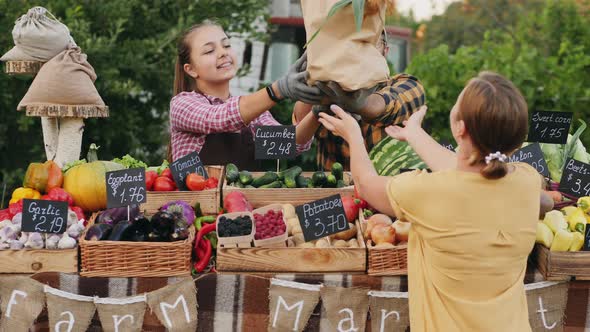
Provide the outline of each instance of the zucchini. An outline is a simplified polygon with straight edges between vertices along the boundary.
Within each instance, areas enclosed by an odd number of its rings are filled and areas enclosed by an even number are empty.
[[[271,183],[264,185],[263,185],[258,188],[281,188],[283,184],[279,181],[278,180]]]
[[[297,178],[302,172],[302,168],[298,166],[294,166],[284,171],[279,174],[279,178],[285,184],[287,188],[296,188],[297,186]]]
[[[238,181],[239,177],[239,171],[236,165],[232,163],[230,163],[226,165],[226,175],[227,183],[230,184],[235,182]]]
[[[261,187],[261,186],[269,184],[275,181],[278,181],[278,176],[276,173],[272,172],[268,171],[270,172],[267,172],[263,175],[253,180],[251,185],[254,187]]]

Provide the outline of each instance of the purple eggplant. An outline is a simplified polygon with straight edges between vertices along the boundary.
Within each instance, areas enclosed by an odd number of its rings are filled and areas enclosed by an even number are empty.
[[[160,211],[152,216],[151,221],[152,227],[152,231],[149,236],[151,241],[162,242],[170,241],[170,239],[174,231],[174,227],[175,223],[178,218],[175,214],[164,211]]]
[[[142,218],[135,219],[129,227],[125,229],[122,235],[122,241],[145,242],[149,241],[149,235],[152,231],[152,225],[150,221],[144,217],[140,217]]]
[[[127,207],[122,207],[109,209],[102,212],[99,215],[96,222],[100,224],[101,223],[115,225],[119,222],[125,220],[133,220],[137,218],[140,214],[139,205],[131,205],[129,208],[129,217]]]
[[[112,230],[112,226],[109,224],[95,224],[89,228],[86,234],[85,239],[86,240],[96,241],[97,240],[105,240],[109,237]]]
[[[123,239],[123,235],[126,230],[126,229],[130,227],[132,223],[131,222],[127,220],[123,220],[123,221],[118,222],[114,227],[109,237],[108,238],[109,241],[122,241]]]

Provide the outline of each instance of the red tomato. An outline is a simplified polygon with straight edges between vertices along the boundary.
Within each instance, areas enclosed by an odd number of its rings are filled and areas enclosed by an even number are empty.
[[[174,180],[172,174],[171,170],[168,168],[165,169],[165,170],[161,172],[160,176],[163,177],[169,178],[170,180]]]
[[[175,189],[175,185],[173,181],[172,180],[168,178],[163,176],[160,176],[155,179],[153,186],[153,190],[156,191],[172,191]]]
[[[206,188],[209,189],[213,189],[217,188],[217,187],[219,183],[218,179],[214,177],[210,177],[206,182]]]
[[[359,210],[359,206],[356,203],[354,198],[347,196],[343,196],[342,199],[343,206],[348,222],[353,223],[358,217]]]
[[[158,175],[155,171],[148,171],[145,173],[146,177],[146,190],[151,191],[153,188],[154,183]]]
[[[204,177],[200,175],[195,173],[192,173],[187,176],[186,181],[186,185],[189,190],[194,191],[200,191],[205,189],[207,184],[207,182],[204,178]]]

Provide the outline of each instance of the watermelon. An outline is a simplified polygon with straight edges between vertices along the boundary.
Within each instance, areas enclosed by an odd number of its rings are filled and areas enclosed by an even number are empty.
[[[375,167],[379,175],[386,176],[391,176],[399,174],[400,170],[405,168],[410,169],[425,169],[426,165],[414,151],[408,143],[406,142],[396,140],[390,137],[386,137],[373,147],[369,154],[369,156]]]

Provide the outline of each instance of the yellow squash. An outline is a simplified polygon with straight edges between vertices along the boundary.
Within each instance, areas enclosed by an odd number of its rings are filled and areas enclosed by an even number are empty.
[[[107,204],[106,192],[105,173],[111,171],[120,170],[125,167],[117,163],[106,161],[96,161],[90,163],[82,164],[74,167],[67,171],[64,178],[64,189],[73,197],[75,205],[80,207],[87,212],[95,212],[106,208]]]

